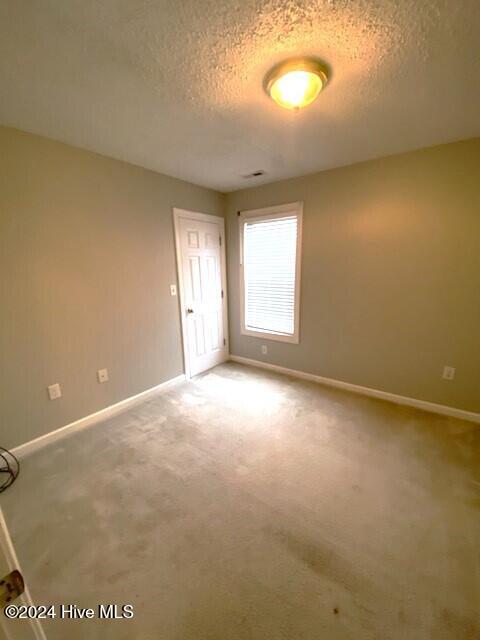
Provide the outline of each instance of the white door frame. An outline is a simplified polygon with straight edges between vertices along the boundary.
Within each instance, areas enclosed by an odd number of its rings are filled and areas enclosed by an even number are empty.
[[[0,636],[3,629],[7,638],[13,640],[47,640],[40,620],[33,618],[29,620],[29,624],[22,628],[14,627],[14,620],[10,625],[8,620],[4,615],[2,610],[0,610]],[[3,512],[0,506],[0,553],[3,557],[2,565],[5,563],[12,570],[17,569],[23,574],[7,525]],[[27,583],[24,587],[24,592],[15,603],[17,605],[33,606],[34,605]]]
[[[221,267],[221,285],[223,293],[223,331],[226,349],[226,360],[228,359],[229,349],[228,322],[228,304],[227,289],[226,266],[225,231],[225,219],[221,216],[206,214],[173,207],[173,213],[177,270],[182,336],[185,375],[187,379],[191,378],[191,369],[189,360],[188,339],[186,311],[182,264],[181,246],[180,237],[180,223],[181,219],[197,220],[219,224],[220,228],[221,245],[220,249]]]

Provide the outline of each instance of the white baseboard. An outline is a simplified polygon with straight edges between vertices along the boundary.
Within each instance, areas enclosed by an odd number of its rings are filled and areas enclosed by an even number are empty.
[[[43,447],[63,437],[112,417],[141,402],[152,396],[157,394],[185,380],[185,373],[173,378],[153,387],[86,416],[73,422],[18,446],[11,450],[18,457],[24,457]]]
[[[261,368],[326,385],[333,387],[376,398],[389,401],[397,404],[409,406],[430,412],[473,422],[480,423],[480,413],[472,412],[426,401],[399,395],[375,389],[361,386],[313,374],[291,369],[261,361],[234,355],[230,355],[230,360],[236,362]]]

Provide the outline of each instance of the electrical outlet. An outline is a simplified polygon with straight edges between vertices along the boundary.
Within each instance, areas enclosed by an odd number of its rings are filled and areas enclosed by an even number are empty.
[[[60,384],[56,383],[55,384],[49,385],[48,388],[48,393],[50,400],[54,400],[60,398],[62,395],[61,387]]]
[[[105,369],[99,369],[97,372],[98,382],[101,383],[107,382],[109,379],[108,373],[108,369],[104,368]]]
[[[455,376],[456,369],[454,367],[448,366],[444,366],[443,373],[443,379],[449,380],[453,380]]]
[[[177,294],[177,289],[175,284],[171,284],[170,287],[170,292],[171,296],[176,296]]]
[[[261,348],[261,353],[264,355],[266,355],[268,351],[267,346],[268,345],[262,345]]]

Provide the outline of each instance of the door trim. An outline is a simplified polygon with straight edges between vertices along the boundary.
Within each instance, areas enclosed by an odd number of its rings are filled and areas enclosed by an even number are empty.
[[[0,611],[1,620],[0,621],[0,635],[3,630],[6,636],[12,639],[19,638],[26,639],[27,637],[33,640],[47,640],[40,619],[32,618],[29,619],[29,626],[24,629],[26,633],[22,633],[22,630],[9,625],[9,619],[3,616],[3,612]],[[17,569],[24,575],[22,570],[10,535],[2,508],[0,506],[0,552],[11,570]],[[18,598],[18,605],[34,606],[27,582],[26,580],[24,591]],[[18,636],[16,632],[18,629]]]
[[[220,225],[221,248],[220,246],[221,269],[221,283],[223,294],[223,330],[225,342],[225,362],[229,359],[228,311],[228,300],[226,270],[225,224],[224,218],[220,216],[202,213],[173,207],[173,214],[177,272],[182,339],[183,354],[185,375],[187,379],[191,378],[191,369],[189,360],[187,323],[186,323],[184,286],[182,268],[180,233],[180,220],[184,219],[208,222],[212,222]]]

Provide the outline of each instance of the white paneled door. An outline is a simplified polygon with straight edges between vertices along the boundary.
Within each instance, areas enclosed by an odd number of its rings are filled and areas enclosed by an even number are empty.
[[[224,235],[224,223],[223,218],[179,210],[174,210],[177,251],[177,261],[179,269],[180,297],[186,374],[190,377],[202,372],[228,359],[228,349],[227,344]]]

